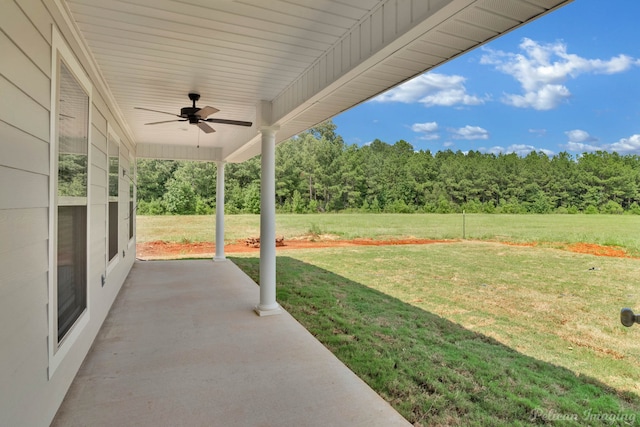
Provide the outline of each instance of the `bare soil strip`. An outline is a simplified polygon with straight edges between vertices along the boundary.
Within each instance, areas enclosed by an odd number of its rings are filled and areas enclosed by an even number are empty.
[[[316,239],[310,237],[285,240],[283,246],[278,246],[278,250],[325,248],[363,246],[415,245],[422,245],[438,243],[457,243],[461,240],[442,240],[420,239],[411,238],[386,240],[362,239],[344,240],[325,238]],[[211,242],[178,242],[152,241],[137,244],[137,258],[145,260],[213,256],[215,252],[215,244]],[[573,252],[598,256],[630,258],[625,250],[617,247],[605,246],[589,243],[575,243],[571,244],[557,244],[561,249]],[[259,248],[246,245],[243,239],[231,244],[225,245],[225,254],[242,253],[254,253],[259,252]],[[535,243],[497,242],[508,245],[517,246],[539,246]]]

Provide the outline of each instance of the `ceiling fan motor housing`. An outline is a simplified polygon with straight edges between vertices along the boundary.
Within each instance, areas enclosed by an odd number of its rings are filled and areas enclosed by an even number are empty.
[[[196,102],[200,99],[200,94],[196,93],[188,93],[189,98],[193,103],[192,107],[187,107],[181,108],[181,117],[188,119],[190,124],[198,124],[201,117],[196,113],[201,110],[195,106]]]
[[[181,108],[181,117],[189,119],[189,123],[193,124],[197,124],[200,118],[197,114],[198,111],[200,111],[200,108],[192,107],[183,107],[185,108]]]

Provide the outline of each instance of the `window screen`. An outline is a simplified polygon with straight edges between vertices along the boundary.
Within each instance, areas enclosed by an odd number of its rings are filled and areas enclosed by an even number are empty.
[[[117,141],[110,135],[108,145],[109,167],[109,191],[108,224],[109,228],[108,249],[108,259],[111,260],[118,254],[118,202],[119,180],[119,147]]]
[[[131,157],[130,161],[129,182],[130,183],[129,190],[129,239],[132,239],[134,236],[134,227],[135,205],[134,181],[135,177],[135,165],[133,160]]]
[[[62,339],[87,306],[87,182],[89,111],[89,98],[64,63],[60,61],[57,128],[58,171],[57,182],[57,226],[56,230],[57,246],[57,304],[58,342]]]

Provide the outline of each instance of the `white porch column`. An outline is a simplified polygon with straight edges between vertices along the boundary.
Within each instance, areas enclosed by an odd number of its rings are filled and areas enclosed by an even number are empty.
[[[216,191],[216,228],[215,255],[213,259],[215,261],[226,261],[224,250],[224,205],[225,197],[224,193],[225,183],[225,173],[224,171],[226,162],[222,161],[216,161],[217,168]]]
[[[281,313],[281,309],[276,300],[276,262],[275,229],[275,138],[278,127],[262,127],[261,132],[261,187],[260,232],[260,271],[259,275],[260,289],[260,303],[255,309],[256,313],[261,316]]]

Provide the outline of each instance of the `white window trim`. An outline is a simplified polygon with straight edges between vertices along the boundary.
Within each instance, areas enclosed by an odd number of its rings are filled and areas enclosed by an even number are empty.
[[[78,82],[86,92],[89,100],[88,119],[87,164],[87,201],[90,200],[91,184],[91,135],[92,113],[92,85],[90,80],[55,26],[52,26],[52,55],[51,88],[50,141],[49,212],[49,263],[48,286],[48,317],[49,321],[48,352],[48,379],[52,378],[54,374],[89,324],[91,311],[90,285],[91,269],[90,256],[91,226],[91,204],[87,203],[87,217],[86,272],[87,276],[86,285],[86,308],[60,342],[58,342],[57,311],[57,209],[58,205],[57,186],[57,156],[58,152],[57,129],[58,123],[57,119],[58,79],[58,60],[63,60]]]
[[[121,257],[119,236],[120,232],[120,220],[119,216],[120,206],[120,164],[121,140],[115,130],[110,123],[107,123],[107,181],[106,192],[107,196],[106,205],[106,250],[105,255],[107,268],[106,273],[107,278],[119,262]],[[118,203],[118,231],[115,236],[118,240],[118,248],[115,256],[111,259],[109,259],[109,244],[110,232],[109,227],[110,223],[109,212],[109,202],[115,198]],[[118,196],[110,196],[109,192],[110,188],[110,163],[109,148],[111,137],[118,146]]]
[[[129,237],[128,246],[129,250],[135,244],[136,236],[135,210],[136,205],[137,189],[135,177],[136,177],[136,162],[134,156],[130,155],[129,160],[129,171],[126,173],[129,178],[130,186],[133,182],[133,197],[134,207],[131,211],[130,204],[131,200],[131,196],[129,193],[129,201],[128,205],[129,213],[129,221],[133,223],[133,235]],[[127,235],[129,234],[129,230],[127,230]],[[131,149],[129,152],[131,153]]]

